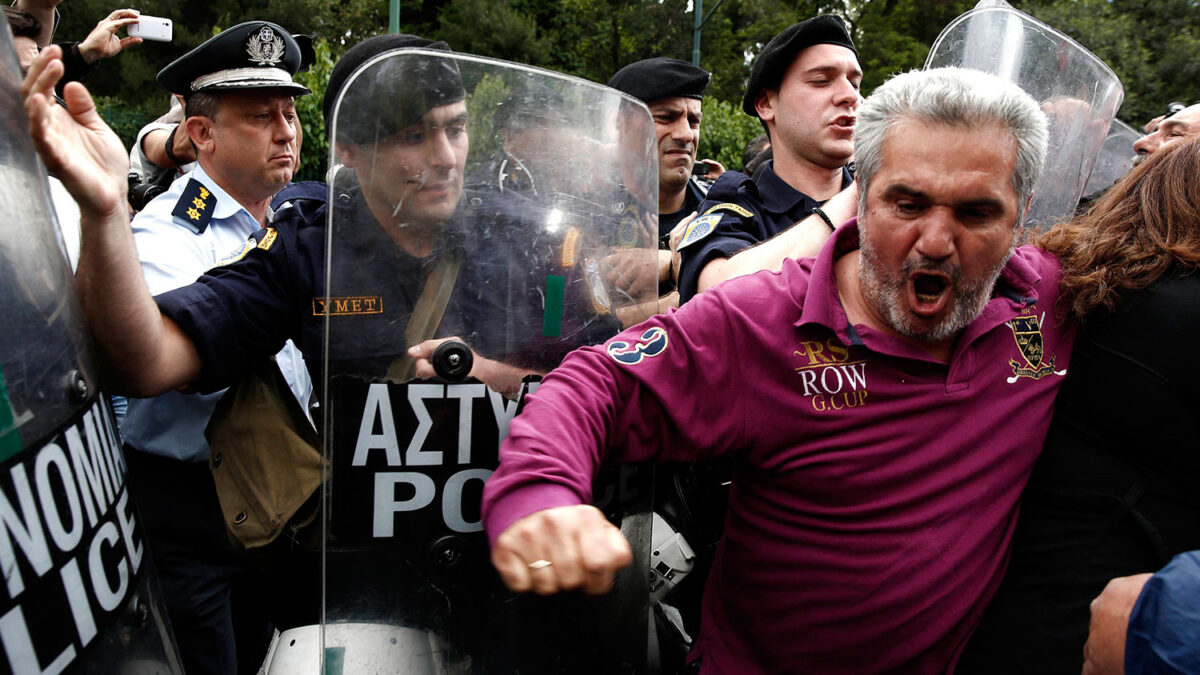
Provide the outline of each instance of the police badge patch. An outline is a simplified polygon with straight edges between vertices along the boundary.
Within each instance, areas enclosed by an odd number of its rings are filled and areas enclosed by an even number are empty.
[[[587,259],[584,264],[584,273],[587,286],[590,292],[594,311],[601,315],[608,315],[612,310],[612,303],[608,293],[597,262],[591,259]]]
[[[228,254],[217,262],[215,266],[223,266],[228,265],[241,259],[250,251],[256,248],[256,243],[252,238],[237,249]]]
[[[717,214],[696,217],[687,225],[676,250],[681,250],[694,243],[702,240],[712,233],[721,219],[721,215]]]
[[[1056,357],[1052,356],[1044,363],[1044,344],[1039,319],[1035,316],[1022,316],[1011,319],[1008,324],[1013,333],[1016,344],[1024,361],[1024,365],[1013,359],[1008,360],[1014,375],[1006,380],[1013,384],[1018,378],[1025,377],[1038,380],[1055,372],[1054,362]]]

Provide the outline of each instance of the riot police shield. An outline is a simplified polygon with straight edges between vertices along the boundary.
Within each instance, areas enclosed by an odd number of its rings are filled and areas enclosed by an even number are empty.
[[[524,396],[574,348],[604,341],[642,316],[640,306],[653,304],[657,290],[657,180],[653,121],[644,105],[611,89],[546,71],[444,51],[408,49],[381,54],[351,74],[333,110],[326,297],[313,309],[327,317],[323,428],[329,476],[324,488],[323,672],[432,673],[643,672],[648,658],[648,561],[651,529],[649,471],[621,466],[597,486],[597,500],[631,540],[637,561],[618,581],[619,589],[602,598],[517,596],[504,589],[491,565],[480,511],[483,484],[498,463],[498,447]]]
[[[0,224],[0,303],[7,327],[0,337],[0,560],[5,583],[0,611],[0,673],[29,674],[62,673],[149,674],[182,673],[166,615],[153,580],[145,537],[125,481],[126,469],[108,399],[97,390],[97,369],[52,206],[45,172],[34,153],[19,91],[20,74],[7,29],[0,32],[0,100],[6,132],[0,135],[0,207],[7,216]]]
[[[1137,154],[1132,145],[1142,136],[1135,129],[1118,119],[1114,119],[1094,164],[1085,187],[1082,201],[1092,201],[1101,195],[1132,169]]]
[[[1025,221],[1029,227],[1046,227],[1073,215],[1096,157],[1123,98],[1123,87],[1115,74],[1104,62],[1066,35],[1003,2],[985,0],[950,23],[935,40],[924,67],[956,66],[984,71],[1016,83],[1040,103],[1049,120],[1048,154]]]

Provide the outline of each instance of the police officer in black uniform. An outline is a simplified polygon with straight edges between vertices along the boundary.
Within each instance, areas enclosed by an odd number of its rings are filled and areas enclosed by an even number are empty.
[[[685,216],[696,211],[707,192],[707,186],[692,178],[698,147],[702,113],[701,104],[703,93],[711,79],[711,73],[682,60],[666,57],[655,57],[634,62],[622,68],[609,80],[608,85],[644,102],[650,110],[655,126],[659,168],[658,183],[658,219],[660,258],[658,268],[659,294],[667,297],[661,299],[654,311],[661,311],[670,306],[678,306],[678,298],[670,271],[669,233]]]
[[[743,111],[761,120],[770,137],[774,161],[764,163],[752,178],[737,172],[726,172],[711,188],[697,216],[680,235],[678,249],[681,256],[679,275],[680,301],[685,302],[709,285],[701,282],[701,273],[714,264],[719,267],[738,252],[769,239],[808,218],[818,206],[852,184],[852,175],[848,167],[853,152],[851,134],[860,97],[858,91],[861,75],[855,47],[842,19],[824,14],[798,23],[771,39],[754,63],[743,100]],[[836,218],[824,212],[805,225],[815,234],[798,253],[793,247],[784,247],[784,253],[813,255],[835,225],[852,214],[853,199],[847,199],[848,208],[838,210]],[[738,273],[772,266],[770,260]]]
[[[656,57],[635,62],[623,67],[609,80],[608,85],[646,103],[655,121],[659,163],[659,231],[662,248],[666,248],[666,237],[678,222],[697,208],[704,197],[705,191],[696,181],[690,180],[696,160],[702,114],[701,105],[703,94],[711,79],[711,73],[682,60],[665,57]]]

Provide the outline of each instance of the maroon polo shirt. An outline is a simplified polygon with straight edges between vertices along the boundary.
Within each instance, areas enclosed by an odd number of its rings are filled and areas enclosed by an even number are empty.
[[[685,460],[731,455],[735,470],[725,533],[706,587],[701,629],[693,654],[702,658],[704,673],[947,673],[996,588],[1005,566],[1019,497],[1046,434],[1053,402],[1067,367],[1074,333],[1055,318],[1059,263],[1040,249],[1017,248],[982,314],[960,335],[949,363],[941,363],[914,346],[861,325],[850,327],[835,286],[834,258],[858,246],[854,221],[838,230],[816,259],[785,261],[781,273],[762,272],[721,284],[676,311],[625,331],[605,345],[576,351],[549,375],[510,428],[498,469],[485,488],[485,522],[492,540],[513,521],[540,508],[590,502],[591,475],[602,461]]]

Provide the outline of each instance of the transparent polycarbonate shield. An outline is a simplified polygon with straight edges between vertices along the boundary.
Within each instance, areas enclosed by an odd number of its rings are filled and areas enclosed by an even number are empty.
[[[408,630],[404,645],[426,645],[435,672],[584,672],[600,664],[645,661],[647,631],[645,559],[625,576],[642,589],[587,603],[542,605],[504,590],[491,564],[481,516],[482,487],[498,463],[498,448],[525,395],[573,349],[598,344],[645,317],[657,296],[657,165],[653,122],[645,105],[610,88],[526,66],[447,52],[409,49],[386,53],[369,61],[348,78],[329,121],[331,132],[327,296],[315,301],[313,311],[326,317],[326,357],[323,396],[325,451],[330,471],[325,490],[323,661],[353,669],[378,652],[369,636]],[[648,488],[622,491],[607,512],[633,539],[649,547]],[[394,664],[371,672],[403,672]]]
[[[1084,198],[1090,201],[1098,197],[1129,172],[1133,166],[1136,155],[1133,145],[1141,136],[1139,132],[1120,120],[1114,119],[1090,174],[1084,190]]]
[[[8,29],[0,32],[0,146],[0,228],[0,306],[6,327],[0,334],[0,529],[0,567],[5,572],[0,598],[0,673],[182,673],[164,611],[153,582],[147,543],[125,481],[125,466],[108,397],[97,391],[97,369],[50,198],[46,174],[35,155],[20,94],[20,75]]]
[[[1048,118],[1050,130],[1046,163],[1036,186],[1026,223],[1031,227],[1045,227],[1071,216],[1075,209],[1117,109],[1123,98],[1123,86],[1110,68],[1087,49],[1059,31],[1003,3],[988,0],[950,22],[935,41],[924,68],[955,66],[985,71],[1016,83],[1041,104]]]

